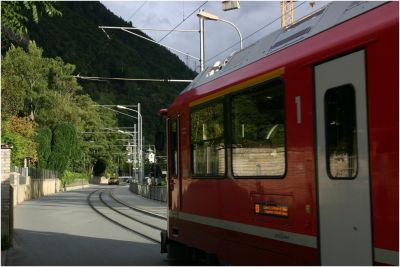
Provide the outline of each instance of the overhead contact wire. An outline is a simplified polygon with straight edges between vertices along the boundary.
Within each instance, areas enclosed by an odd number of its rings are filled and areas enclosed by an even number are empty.
[[[156,43],[160,43],[163,40],[177,28],[190,17],[202,7],[209,1],[205,1],[203,4],[198,7],[191,13],[178,24],[163,37]]]
[[[271,25],[277,21],[282,17],[280,16],[278,17],[269,23],[263,26],[259,29],[247,36],[243,39],[243,41],[249,38],[267,27]],[[232,45],[220,52],[215,55],[207,60],[206,59],[206,63],[210,61],[223,53],[227,51],[235,46],[241,42],[239,41],[237,42],[236,42]],[[294,10],[303,5],[307,1],[304,1],[298,5],[294,8]]]

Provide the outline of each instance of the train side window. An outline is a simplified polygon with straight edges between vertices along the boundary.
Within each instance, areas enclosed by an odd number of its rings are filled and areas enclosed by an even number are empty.
[[[225,173],[225,152],[223,110],[223,103],[219,102],[216,102],[192,111],[190,115],[190,133],[192,168],[192,172],[194,176],[223,176]]]
[[[350,84],[330,89],[328,89],[324,97],[325,109],[326,150],[327,156],[327,165],[329,177],[332,179],[352,179],[356,177],[358,168],[357,138],[356,131],[356,109],[355,90],[353,86]]]
[[[170,176],[173,177],[177,177],[178,173],[178,133],[177,118],[175,118],[170,120],[170,141],[171,143],[169,147],[170,147]]]
[[[249,89],[232,97],[231,109],[232,149],[232,169],[234,177],[259,177],[280,178],[285,175],[286,167],[285,117],[284,98],[284,86],[282,80],[275,80],[275,81],[259,85]]]

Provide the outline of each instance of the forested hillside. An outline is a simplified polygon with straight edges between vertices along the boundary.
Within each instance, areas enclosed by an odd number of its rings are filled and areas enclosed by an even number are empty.
[[[64,62],[76,65],[76,74],[83,76],[93,76],[139,78],[160,78],[193,79],[195,75],[178,57],[162,47],[124,32],[116,30],[108,31],[109,39],[98,26],[102,25],[113,26],[134,26],[117,17],[100,3],[88,1],[84,2],[68,1],[64,2],[55,2],[54,6],[62,12],[62,16],[50,17],[43,17],[37,24],[32,22],[28,25],[29,39],[35,41],[43,50],[44,57],[61,57]],[[98,104],[120,104],[131,105],[140,102],[142,107],[144,132],[147,141],[152,142],[154,132],[160,120],[155,116],[159,109],[167,107],[177,95],[186,85],[182,84],[149,82],[106,81],[100,82],[79,80],[84,92],[88,93]],[[119,116],[119,126],[132,126],[133,122],[129,117]]]
[[[31,166],[57,171],[64,183],[82,177],[88,177],[92,174],[110,176],[118,169],[120,173],[129,173],[133,166],[126,163],[126,135],[105,129],[118,127],[132,127],[137,120],[123,115],[117,118],[116,113],[100,108],[97,104],[107,104],[134,105],[141,102],[145,144],[153,144],[154,133],[163,122],[156,115],[158,110],[169,106],[175,97],[187,85],[169,83],[109,81],[91,81],[76,79],[75,75],[86,76],[119,77],[134,78],[193,79],[195,75],[179,58],[162,47],[120,31],[109,31],[110,40],[98,27],[99,25],[132,26],[114,15],[98,2],[6,1],[1,3],[1,138],[2,144],[12,145],[12,165],[21,166],[29,159]]]

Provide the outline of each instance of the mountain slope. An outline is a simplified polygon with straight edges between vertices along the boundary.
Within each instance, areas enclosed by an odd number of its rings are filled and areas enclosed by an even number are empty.
[[[50,57],[60,56],[64,61],[77,66],[77,74],[84,76],[100,76],[105,77],[193,79],[195,75],[178,57],[163,47],[118,30],[107,30],[111,40],[97,27],[102,25],[113,26],[133,26],[118,17],[98,2],[80,2],[68,1],[66,2],[55,2],[56,8],[63,13],[62,17],[43,17],[38,24],[32,24],[28,26],[29,38],[36,41],[38,45],[44,49],[45,56]],[[148,141],[152,142],[153,134],[160,122],[155,113],[161,108],[166,108],[186,85],[184,84],[145,82],[128,82],[124,81],[110,82],[79,81],[85,90],[98,104],[120,104],[131,105],[140,102],[142,106],[144,132]],[[120,116],[120,126],[132,126],[133,120],[126,116]],[[136,32],[147,37],[143,32]]]

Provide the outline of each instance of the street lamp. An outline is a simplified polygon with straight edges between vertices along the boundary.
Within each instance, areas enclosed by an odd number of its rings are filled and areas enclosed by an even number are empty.
[[[240,40],[240,49],[243,49],[243,40],[242,35],[240,31],[237,26],[233,24],[233,23],[226,20],[222,19],[215,15],[204,11],[202,8],[197,15],[199,17],[200,25],[200,63],[201,71],[205,70],[204,69],[205,56],[204,49],[204,20],[208,20],[219,21],[224,22],[234,27],[237,32],[238,32]]]
[[[144,176],[144,168],[142,150],[143,141],[142,120],[142,116],[140,110],[140,103],[137,104],[139,105],[132,105],[138,108],[136,109],[138,110],[128,108],[127,106],[119,105],[93,105],[108,109],[114,112],[128,116],[132,118],[137,119],[138,123],[138,151],[140,152],[138,156],[138,161],[141,169],[140,174],[141,179],[143,180]],[[132,111],[137,113],[138,115],[137,117],[115,110],[110,107],[115,107],[119,109],[127,110]]]
[[[132,168],[134,172],[134,175],[132,175],[135,179],[139,178],[137,176],[137,162],[138,164],[137,156],[138,152],[137,143],[137,137],[136,124],[134,124],[134,131],[132,135],[132,132],[128,132],[120,130],[117,131],[120,133],[125,134],[131,136],[133,141],[133,145],[131,146],[130,146],[129,142],[127,147],[128,155],[128,161],[130,161],[129,152],[128,147],[133,147],[133,152],[131,149],[131,153],[133,156]]]
[[[138,151],[139,153],[138,158],[140,169],[140,179],[142,183],[144,178],[144,173],[143,154],[143,129],[142,124],[143,124],[141,112],[141,108],[140,103],[138,103],[137,108],[137,110],[129,108],[125,106],[121,105],[119,105],[115,106],[119,109],[127,110],[135,112],[139,115],[137,116],[138,122]]]

